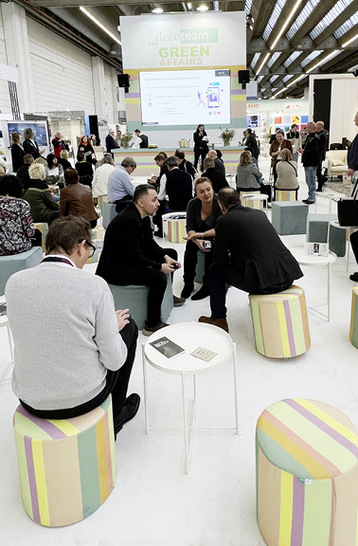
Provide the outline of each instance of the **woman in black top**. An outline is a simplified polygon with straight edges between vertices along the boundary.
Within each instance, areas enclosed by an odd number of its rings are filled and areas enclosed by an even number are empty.
[[[192,296],[191,300],[199,300],[208,296],[209,292],[208,269],[213,262],[213,242],[215,235],[215,229],[217,218],[222,214],[210,180],[205,177],[199,177],[195,183],[195,192],[197,197],[189,201],[187,208],[186,226],[187,234],[186,240],[187,240],[184,257],[184,287],[180,296],[188,299],[194,288],[194,280],[196,271],[197,255],[199,250],[203,251],[205,255],[205,272],[202,280],[203,284],[200,290]],[[204,246],[206,242],[210,242],[210,249]]]
[[[92,164],[96,164],[96,159],[94,150],[91,141],[86,135],[81,138],[78,148],[78,152],[83,152],[86,160],[87,162]]]
[[[197,128],[193,134],[194,144],[194,168],[197,169],[199,160],[201,157],[201,171],[203,171],[203,162],[209,150],[208,145],[208,138],[205,129],[204,125],[200,124]]]
[[[11,134],[11,148],[10,146],[11,152],[12,164],[13,172],[17,172],[20,167],[24,165],[23,156],[24,158],[25,152],[21,144],[21,135],[16,132]]]

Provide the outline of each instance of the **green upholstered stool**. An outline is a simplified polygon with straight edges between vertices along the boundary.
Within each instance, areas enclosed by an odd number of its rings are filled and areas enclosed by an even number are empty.
[[[69,525],[84,519],[95,511],[107,498],[113,489],[116,477],[116,468],[112,404],[111,395],[100,406],[85,414],[74,418],[58,420],[48,419],[41,419],[32,415],[19,405],[14,415],[14,429],[23,505],[26,512],[32,520],[44,526],[53,527]]]
[[[298,189],[296,190],[279,189],[275,189],[275,201],[297,201],[297,197]]]
[[[147,304],[149,288],[143,285],[128,285],[122,286],[109,284],[109,287],[113,295],[116,309],[122,309],[129,308],[129,311],[137,325],[139,330],[143,328],[147,315]],[[167,274],[167,287],[163,299],[161,309],[161,321],[166,322],[173,308],[173,300],[171,276]]]
[[[254,332],[256,351],[267,357],[274,358],[291,358],[303,354],[309,349],[311,344],[305,297],[303,289],[293,285],[288,289],[277,294],[261,295],[249,295]]]
[[[306,224],[309,206],[303,203],[296,201],[284,201],[276,202],[276,201],[272,203],[272,219],[271,217],[272,224],[279,235],[302,234],[306,233]]]
[[[286,399],[273,404],[263,411],[257,422],[256,435],[257,517],[259,529],[267,546],[345,546],[357,544],[358,483],[358,438],[356,430],[348,417],[335,408],[319,401],[303,399]]]
[[[42,251],[45,252],[46,252],[46,241],[48,230],[48,224],[46,223],[35,223],[35,228],[36,228],[41,232],[42,236]]]
[[[101,208],[102,220],[102,226],[106,229],[110,223],[117,215],[116,209],[116,205],[103,201],[102,204]]]
[[[355,286],[352,291],[351,317],[350,320],[350,332],[349,336],[350,340],[354,347],[358,348],[358,286]]]
[[[103,203],[105,202],[108,202],[108,195],[102,195],[97,197],[97,205],[101,211],[102,214]]]
[[[27,251],[16,255],[7,256],[0,256],[0,295],[4,294],[5,288],[6,283],[10,276],[18,271],[38,265],[42,260],[43,256],[42,247],[34,247]]]
[[[346,243],[347,239],[346,234],[347,228],[342,228],[330,224],[338,218],[333,214],[308,214],[307,221],[307,242],[319,242],[326,243],[328,238],[328,229],[329,231],[329,249],[334,252],[338,256],[345,256],[346,250]]]

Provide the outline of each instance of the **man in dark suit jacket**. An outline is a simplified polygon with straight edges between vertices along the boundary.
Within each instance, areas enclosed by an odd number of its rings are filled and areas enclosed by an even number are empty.
[[[174,156],[170,156],[165,162],[169,171],[161,177],[160,188],[158,196],[159,201],[164,201],[167,195],[168,201],[168,205],[169,211],[186,211],[188,202],[193,198],[193,181],[191,176],[186,172],[179,169],[178,162]]]
[[[252,133],[252,129],[251,128],[247,128],[246,130],[247,134],[247,138],[245,142],[245,147],[249,147],[252,152],[252,156],[257,160],[260,153],[260,152],[255,135]]]
[[[204,161],[204,169],[203,176],[207,177],[211,182],[213,187],[214,193],[218,193],[222,188],[229,186],[225,176],[217,168],[216,170],[214,159],[207,157]]]
[[[229,284],[249,293],[258,294],[268,294],[277,293],[290,287],[294,280],[304,276],[296,260],[282,242],[263,211],[248,208],[241,206],[239,192],[230,188],[223,188],[218,195],[218,200],[223,216],[219,217],[216,226],[216,239],[214,253],[214,262],[210,268],[209,272],[211,317],[200,316],[199,321],[216,325],[228,331],[225,306],[227,285]]]
[[[106,137],[105,141],[106,145],[106,149],[107,153],[111,153],[113,158],[113,156],[112,150],[115,149],[116,149],[119,147],[117,142],[114,138],[114,130],[110,130],[108,135]]]
[[[149,184],[138,185],[134,193],[133,201],[111,221],[106,231],[103,248],[96,273],[109,283],[123,286],[131,284],[144,285],[149,287],[147,307],[147,319],[142,333],[148,336],[167,325],[161,321],[161,305],[167,285],[167,274],[174,272],[180,265],[177,261],[177,252],[173,249],[162,248],[154,241],[149,218],[154,215],[159,206],[157,194],[153,187]],[[184,298],[178,298],[174,297],[174,306],[180,306],[185,302]]]

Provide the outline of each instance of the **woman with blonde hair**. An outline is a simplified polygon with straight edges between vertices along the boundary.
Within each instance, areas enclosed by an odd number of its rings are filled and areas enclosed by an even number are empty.
[[[281,153],[281,161],[277,165],[277,180],[275,186],[277,189],[292,190],[297,190],[299,186],[298,182],[298,178],[297,163],[292,160],[292,155],[289,149],[283,149]]]
[[[51,191],[45,180],[46,173],[43,165],[35,162],[29,168],[29,175],[30,179],[28,188],[22,197],[30,204],[32,217],[35,223],[50,223],[54,220],[59,217],[59,205],[53,200]]]
[[[261,180],[262,174],[256,165],[255,166],[252,159],[252,155],[250,151],[243,151],[240,157],[240,161],[237,170],[236,180],[237,190],[247,193],[247,192],[261,190],[263,185]]]
[[[217,198],[214,193],[211,181],[206,177],[199,177],[195,182],[195,189],[196,197],[190,200],[187,207],[186,226],[187,233],[184,257],[184,287],[180,296],[187,299],[194,290],[194,280],[196,272],[197,256],[199,250],[203,251],[205,256],[204,276],[202,280],[203,284],[199,291],[192,296],[191,300],[201,300],[209,295],[209,286],[208,271],[210,266],[213,262],[213,243],[215,235],[215,228],[217,220],[221,213]]]

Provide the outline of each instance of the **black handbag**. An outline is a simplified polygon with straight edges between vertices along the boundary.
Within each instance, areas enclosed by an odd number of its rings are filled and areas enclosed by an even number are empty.
[[[338,218],[339,225],[345,227],[358,226],[358,202],[357,198],[358,186],[358,179],[357,179],[354,186],[351,197],[342,198],[337,202],[337,206]]]

